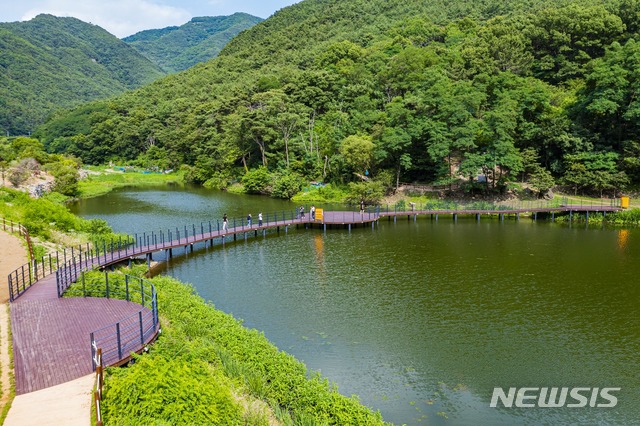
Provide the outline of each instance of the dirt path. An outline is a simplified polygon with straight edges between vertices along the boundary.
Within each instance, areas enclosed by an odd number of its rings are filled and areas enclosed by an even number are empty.
[[[28,255],[23,242],[19,237],[13,235],[0,230],[0,299],[0,303],[7,303],[9,299],[8,284],[8,274],[22,265],[28,262]]]
[[[0,412],[2,411],[10,399],[10,374],[12,373],[10,359],[9,346],[9,313],[8,302],[9,296],[7,275],[11,272],[28,261],[26,250],[21,239],[6,232],[0,231],[0,381],[1,385]]]

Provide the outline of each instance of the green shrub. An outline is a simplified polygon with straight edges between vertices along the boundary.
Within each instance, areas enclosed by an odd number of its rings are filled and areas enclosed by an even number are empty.
[[[196,358],[149,356],[136,357],[135,364],[125,369],[116,368],[109,370],[109,376],[104,395],[103,410],[106,425],[176,424],[211,425],[242,425],[241,408],[232,396],[227,379],[217,370],[209,364]]]
[[[63,158],[58,161],[50,163],[46,165],[46,170],[50,172],[54,177],[53,191],[57,192],[61,194],[73,197],[78,195],[78,185],[79,175],[78,171],[79,163],[71,159],[65,159]]]
[[[627,224],[640,225],[640,208],[632,208],[634,209],[624,210],[620,211],[613,214],[607,214],[606,221],[610,223],[621,224]]]
[[[41,235],[47,239],[51,228],[66,232],[81,229],[81,219],[70,213],[65,206],[46,200],[38,200],[38,202],[25,202],[22,221],[31,234]]]
[[[83,231],[95,236],[104,235],[110,234],[112,231],[107,221],[102,219],[92,219],[85,221],[82,227]]]
[[[254,170],[250,170],[243,176],[242,181],[246,192],[252,194],[269,194],[271,190],[272,178],[268,171],[265,167],[260,167]]]
[[[354,204],[358,204],[362,199],[368,205],[372,205],[379,204],[385,194],[385,189],[382,183],[378,181],[369,181],[365,182],[353,182],[349,183],[349,193],[347,197],[347,201]]]
[[[300,203],[309,202],[313,201],[318,202],[344,202],[346,198],[347,194],[344,190],[331,184],[328,184],[323,186],[313,186],[309,188],[305,188],[303,192],[300,192],[291,199],[295,202]]]
[[[275,178],[272,192],[271,196],[277,198],[290,199],[300,191],[302,186],[302,181],[299,175],[289,173],[279,175]]]
[[[228,187],[230,180],[229,176],[219,172],[215,172],[213,176],[204,182],[203,187],[210,189],[219,189],[217,190],[225,189]]]

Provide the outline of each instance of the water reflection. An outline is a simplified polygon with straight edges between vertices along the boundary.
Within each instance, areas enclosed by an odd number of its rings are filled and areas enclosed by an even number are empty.
[[[381,222],[374,230],[297,230],[231,242],[171,260],[167,273],[194,284],[200,295],[261,331],[273,342],[338,384],[343,394],[357,394],[364,403],[380,410],[387,421],[411,424],[630,424],[640,418],[640,359],[640,296],[637,230],[597,229],[529,221],[496,221],[459,218],[457,222],[440,219],[439,224],[424,217],[416,221]],[[105,218],[119,231],[158,229],[221,216],[223,212],[268,210],[260,201],[199,193],[188,193],[182,203],[178,192],[169,197],[144,191],[141,201],[146,207],[157,203],[164,207],[148,213],[151,226],[145,227],[135,205],[130,212],[96,200],[93,211],[84,203],[84,215]],[[494,387],[571,386],[622,387],[619,406],[613,409],[491,409],[489,404]],[[135,197],[128,193],[127,202],[135,204]],[[202,206],[194,214],[190,205]]]
[[[621,229],[619,230],[618,231],[618,239],[617,237],[618,245],[618,249],[622,251],[626,250],[630,233],[630,230],[626,229]]]
[[[320,234],[316,233],[313,238],[315,251],[315,256],[318,272],[324,275],[324,237]]]

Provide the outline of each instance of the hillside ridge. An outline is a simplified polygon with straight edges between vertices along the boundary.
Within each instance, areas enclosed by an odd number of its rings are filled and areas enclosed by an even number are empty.
[[[264,20],[245,13],[236,13],[228,16],[194,17],[188,22],[180,26],[172,26],[160,29],[145,30],[122,39],[130,45],[169,73],[182,71],[200,62],[204,62],[215,57],[229,41],[239,33]]]

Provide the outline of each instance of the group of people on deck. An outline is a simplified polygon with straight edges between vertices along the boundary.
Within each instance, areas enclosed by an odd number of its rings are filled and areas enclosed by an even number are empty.
[[[296,209],[298,219],[299,218],[305,219],[305,209],[303,205]],[[226,213],[223,216],[223,222],[222,229],[225,233],[228,229],[228,217]],[[316,210],[315,206],[312,205],[309,211],[311,219],[315,221]],[[360,214],[363,215],[365,211],[365,204],[364,200],[360,200]],[[246,219],[248,227],[252,228],[252,216],[250,212]],[[260,228],[263,224],[263,216],[261,211],[258,215],[258,225]],[[411,203],[412,211],[414,208],[415,203]]]
[[[225,233],[228,229],[228,217],[226,213],[223,216],[223,220],[222,229]],[[261,211],[258,215],[258,225],[260,228],[263,224],[263,216]],[[248,227],[252,227],[252,216],[250,212],[247,216],[247,225]]]
[[[305,209],[303,205],[299,207],[298,212],[299,213],[298,216],[300,218],[305,218]],[[310,209],[310,216],[312,220],[315,220],[315,216],[316,210],[314,205],[312,205]]]
[[[228,217],[225,212],[222,219],[222,230],[227,233],[228,227]],[[297,210],[299,218],[305,218],[305,211],[304,206],[300,206]],[[249,212],[246,219],[246,224],[248,227],[252,227],[252,216]],[[315,206],[311,205],[310,211],[311,219],[315,221],[315,216],[316,210]],[[258,215],[258,225],[260,228],[263,224],[263,216],[261,211]]]

